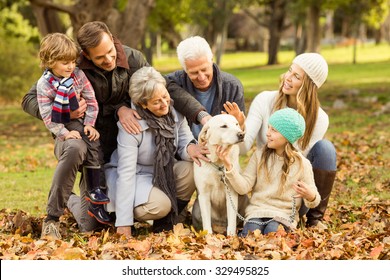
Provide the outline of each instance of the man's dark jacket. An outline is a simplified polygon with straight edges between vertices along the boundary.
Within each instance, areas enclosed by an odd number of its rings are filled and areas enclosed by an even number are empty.
[[[94,88],[97,101],[99,105],[99,111],[95,127],[99,131],[101,144],[103,148],[104,158],[104,162],[108,162],[112,152],[117,148],[117,138],[118,128],[116,124],[118,120],[116,112],[122,106],[130,106],[129,87],[130,79],[134,72],[143,67],[149,65],[141,52],[123,45],[116,39],[113,40],[117,51],[117,66],[113,71],[107,72],[96,66],[81,53],[77,66],[84,72]],[[167,87],[173,101],[176,109],[190,120],[197,122],[196,120],[198,113],[205,110],[203,106],[194,98],[175,83],[167,79]],[[33,116],[41,119],[37,100],[36,83],[24,97],[22,103],[23,110]]]

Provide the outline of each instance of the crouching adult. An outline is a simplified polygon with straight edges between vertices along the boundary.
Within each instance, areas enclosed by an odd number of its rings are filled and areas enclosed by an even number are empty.
[[[113,152],[110,162],[106,164],[106,180],[108,188],[108,195],[112,201],[107,206],[107,211],[115,211],[116,217],[115,225],[118,233],[131,237],[131,227],[136,220],[140,221],[153,220],[153,231],[158,232],[171,229],[178,213],[186,206],[195,190],[195,186],[193,178],[193,159],[199,152],[199,148],[188,125],[186,118],[174,109],[170,96],[166,88],[166,82],[161,74],[151,67],[143,67],[134,73],[130,81],[130,88],[129,92],[132,102],[132,107],[140,116],[141,133],[133,134],[126,131],[118,121],[117,149]]]

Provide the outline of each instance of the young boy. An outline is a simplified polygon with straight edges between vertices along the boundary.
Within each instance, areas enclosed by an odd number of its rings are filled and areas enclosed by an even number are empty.
[[[87,212],[101,223],[108,223],[110,218],[102,209],[103,205],[108,203],[109,199],[100,188],[100,151],[99,133],[94,127],[98,111],[98,106],[92,86],[83,72],[75,66],[75,61],[79,54],[79,50],[73,40],[60,32],[47,35],[42,39],[39,54],[41,66],[45,71],[37,83],[37,96],[40,113],[46,126],[64,146],[70,141],[83,141],[87,150],[86,157],[78,165],[83,165],[86,171],[88,187],[86,199],[91,202]],[[78,169],[73,168],[74,164],[57,164],[48,198],[47,211],[47,217],[43,224],[41,238],[50,237],[56,239],[61,239],[59,228],[59,218],[63,213],[67,201],[72,191]],[[75,119],[70,119],[70,111],[78,108],[80,98],[86,99],[87,109],[83,118]],[[71,176],[65,176],[72,167]],[[57,150],[54,154],[59,157]],[[69,162],[73,161],[70,157]]]

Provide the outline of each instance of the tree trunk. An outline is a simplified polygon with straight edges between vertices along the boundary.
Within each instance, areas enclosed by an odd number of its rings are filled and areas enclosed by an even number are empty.
[[[156,58],[159,59],[162,57],[162,44],[161,35],[162,34],[158,33],[156,35],[156,42],[155,46],[156,50]]]
[[[157,40],[156,33],[150,31],[146,31],[142,39],[141,43],[141,47],[140,47],[142,52],[145,56],[146,60],[148,61],[150,65],[153,65],[153,52],[156,45]]]
[[[308,28],[308,51],[311,52],[319,52],[320,50],[320,46],[322,34],[320,24],[320,14],[321,10],[320,8],[321,2],[313,2],[313,4],[309,6],[308,11],[308,21],[309,19],[308,25],[311,28]]]
[[[283,0],[274,0],[269,3],[270,13],[270,19],[268,27],[269,32],[270,36],[268,48],[268,60],[267,65],[273,65],[278,63],[277,55],[279,50],[280,45],[280,41],[284,27],[284,23],[286,15],[286,9],[287,1]]]
[[[37,26],[40,33],[43,37],[49,33],[58,32],[65,33],[66,29],[64,25],[62,24],[57,11],[44,7],[40,6],[32,5],[33,14],[34,14],[37,21]]]
[[[376,29],[374,35],[375,41],[375,45],[379,45],[381,43],[382,37],[382,29],[384,29],[383,26],[383,24],[380,28]]]
[[[296,32],[294,50],[295,48],[296,55],[298,55],[305,52],[305,51],[307,47],[307,28],[306,24],[303,24],[299,23],[296,27]]]
[[[216,64],[219,65],[221,64],[221,59],[224,51],[224,47],[226,36],[226,32],[223,32],[223,31],[217,36],[216,45]]]
[[[225,49],[225,44],[227,36],[228,20],[228,18],[226,18],[224,22],[223,28],[219,33],[216,40],[216,64],[219,65],[221,64],[221,59]]]
[[[39,24],[39,29],[42,34],[50,32],[63,32],[53,18],[41,18],[43,11],[55,11],[67,13],[70,17],[73,29],[74,36],[81,26],[86,23],[92,21],[102,21],[106,23],[110,29],[113,35],[117,37],[123,43],[131,47],[138,48],[145,31],[147,18],[151,9],[152,9],[156,0],[128,0],[127,4],[123,12],[118,11],[115,6],[116,0],[100,0],[76,1],[74,5],[68,5],[58,4],[45,0],[29,0],[34,10]]]
[[[334,34],[333,30],[334,24],[333,25],[334,17],[334,11],[328,10],[330,11],[326,11],[326,16],[325,33],[325,38],[327,42],[333,44],[334,42]]]
[[[227,35],[228,23],[231,16],[232,12],[235,2],[231,0],[208,0],[210,9],[210,11],[207,17],[209,24],[203,28],[202,32],[201,32],[206,41],[208,42],[212,50],[215,55],[215,60],[216,64],[220,65],[221,57],[225,48],[225,43]]]
[[[118,34],[118,37],[121,41],[126,43],[129,47],[137,48],[142,37],[146,29],[146,25],[148,16],[151,10],[155,4],[155,0],[128,0],[128,3],[124,12],[118,15],[118,19],[112,25],[114,26],[115,34]],[[119,13],[116,9],[114,13]]]

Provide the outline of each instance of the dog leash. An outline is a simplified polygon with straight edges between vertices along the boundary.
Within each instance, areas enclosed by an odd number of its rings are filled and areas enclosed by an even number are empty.
[[[236,213],[237,217],[245,223],[251,223],[256,224],[260,226],[266,225],[272,221],[276,221],[280,223],[284,224],[290,228],[294,221],[296,213],[296,199],[293,195],[292,198],[292,213],[289,217],[289,220],[287,221],[283,218],[279,217],[275,217],[265,222],[252,221],[244,218],[238,211],[238,207],[235,206],[232,197],[230,190],[226,181],[226,170],[224,166],[219,166],[213,163],[212,163],[218,170],[222,172],[221,181],[222,181],[224,185],[229,198],[229,200],[233,208],[233,209]]]

